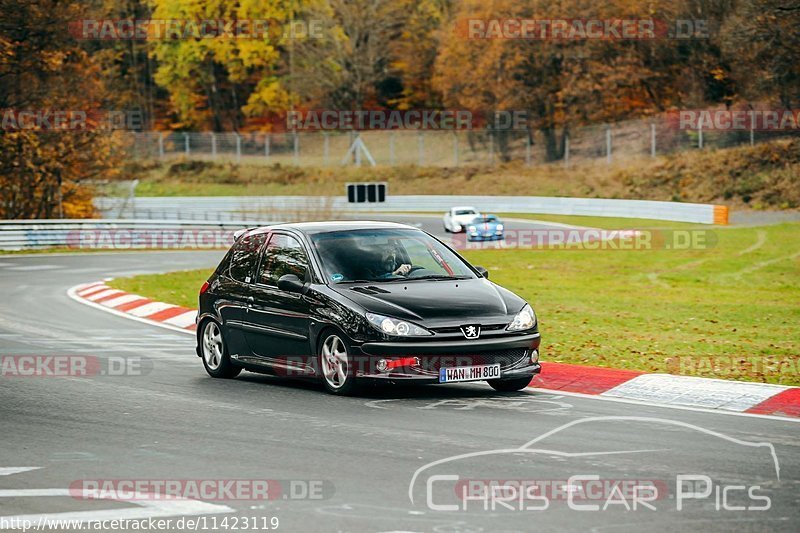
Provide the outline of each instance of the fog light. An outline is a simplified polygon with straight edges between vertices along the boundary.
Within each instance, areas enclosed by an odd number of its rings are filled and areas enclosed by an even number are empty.
[[[536,364],[537,363],[539,359],[539,355],[538,350],[533,350],[531,353],[530,359],[532,364]]]
[[[387,360],[383,359],[381,359],[377,361],[376,365],[376,369],[380,372],[385,372],[388,368],[388,364]]]

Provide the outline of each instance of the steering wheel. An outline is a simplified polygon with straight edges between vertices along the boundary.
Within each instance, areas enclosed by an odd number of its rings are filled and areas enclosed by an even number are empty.
[[[411,270],[407,273],[405,277],[410,278],[414,272],[417,272],[421,270],[428,270],[423,267],[419,266],[412,266]]]

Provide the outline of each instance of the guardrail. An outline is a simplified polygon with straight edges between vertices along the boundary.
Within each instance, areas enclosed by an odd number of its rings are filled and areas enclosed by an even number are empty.
[[[111,250],[159,248],[168,249],[208,249],[228,247],[233,241],[233,235],[237,230],[248,227],[274,224],[276,221],[243,221],[211,222],[165,220],[119,219],[88,219],[84,220],[24,220],[0,221],[0,250],[30,250],[55,247],[83,249],[107,249]]]
[[[387,197],[384,203],[348,203],[347,197],[305,196],[234,197],[141,197],[133,199],[117,198],[98,198],[95,205],[107,218],[115,215],[136,218],[159,218],[181,220],[218,220],[271,218],[277,216],[282,219],[302,218],[302,213],[327,213],[360,212],[426,212],[443,213],[455,205],[473,206],[484,212],[594,216],[651,219],[708,224],[728,224],[728,207],[706,204],[637,200],[524,196],[460,196],[438,195],[398,195]]]

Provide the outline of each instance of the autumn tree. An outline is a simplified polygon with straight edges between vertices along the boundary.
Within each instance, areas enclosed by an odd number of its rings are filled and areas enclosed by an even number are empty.
[[[68,32],[68,23],[82,17],[82,5],[76,1],[38,0],[0,0],[0,108],[3,112],[4,126],[0,133],[0,216],[7,218],[85,217],[93,214],[91,195],[85,185],[89,180],[114,178],[120,153],[113,137],[102,131],[89,128],[82,131],[43,125],[43,121],[29,122],[23,129],[15,118],[22,112],[34,113],[66,111],[87,113],[110,106],[101,80],[100,69],[90,56]]]
[[[739,83],[741,97],[754,100],[774,100],[785,108],[797,107],[800,102],[800,2],[783,0],[741,0],[736,10],[723,26],[721,33],[721,46]]]

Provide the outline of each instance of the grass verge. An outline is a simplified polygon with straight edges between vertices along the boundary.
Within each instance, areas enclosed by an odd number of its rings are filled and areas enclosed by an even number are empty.
[[[612,250],[476,250],[463,253],[471,262],[488,268],[494,281],[526,298],[536,308],[542,326],[542,360],[729,379],[800,385],[800,223],[761,227],[716,229],[716,245],[709,249],[632,251]],[[111,286],[182,305],[195,307],[198,288],[211,271],[197,270],[114,280]]]

